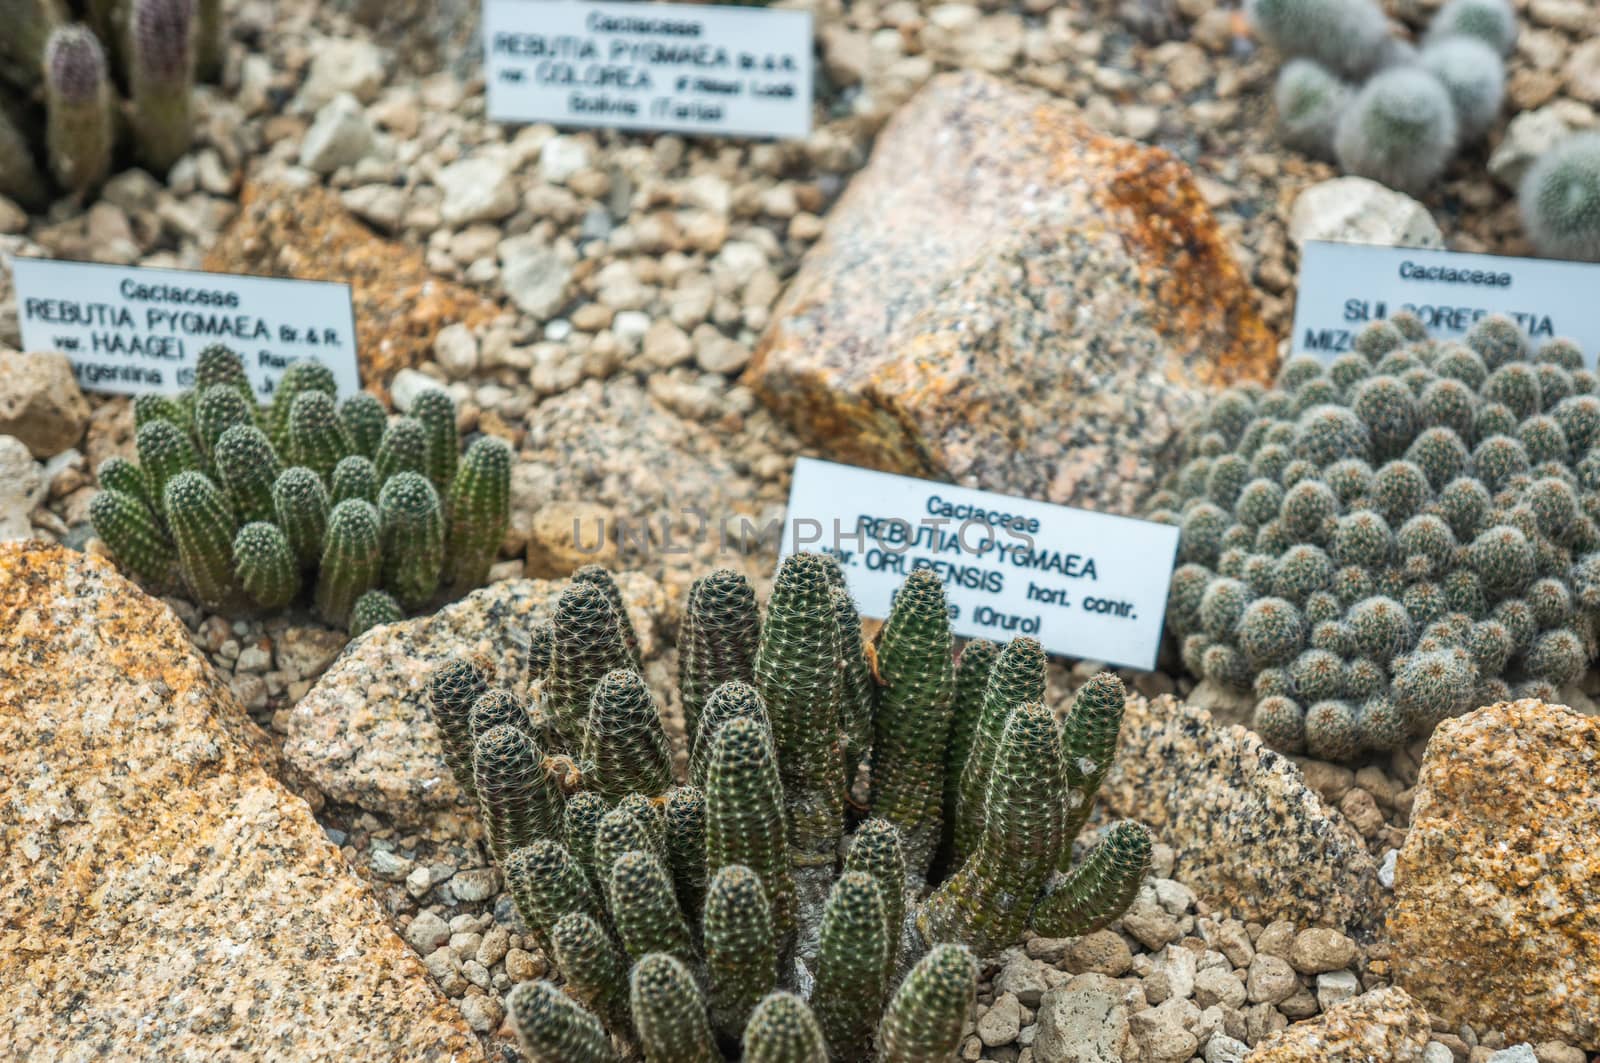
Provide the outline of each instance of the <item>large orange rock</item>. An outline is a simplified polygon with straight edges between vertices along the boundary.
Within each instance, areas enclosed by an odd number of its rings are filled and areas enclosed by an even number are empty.
[[[101,560],[38,542],[0,545],[0,900],[0,1058],[10,1060],[315,1060],[394,1059],[466,1062],[485,1058],[479,1044],[301,801],[263,768],[270,744],[203,658],[176,617]]]
[[[838,460],[1110,511],[1131,513],[1160,477],[1183,419],[1218,387],[1243,380],[1267,381],[1275,370],[1275,343],[1186,166],[1163,150],[1098,134],[1060,104],[970,72],[936,77],[890,122],[783,298],[744,378],[765,400]]]

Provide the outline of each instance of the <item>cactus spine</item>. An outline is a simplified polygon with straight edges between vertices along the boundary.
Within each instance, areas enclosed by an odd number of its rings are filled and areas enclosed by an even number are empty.
[[[631,1011],[646,1063],[720,1063],[707,1020],[704,1001],[690,973],[678,959],[664,953],[653,953],[642,958],[634,968],[630,980]]]
[[[817,980],[811,1000],[827,1042],[835,1058],[847,1060],[866,1059],[875,1024],[880,1015],[886,991],[886,970],[890,948],[886,935],[886,919],[878,885],[872,876],[859,872],[847,872],[838,879],[828,897],[821,926],[821,942]]]
[[[260,607],[272,609],[282,608],[294,598],[300,588],[300,572],[298,562],[286,537],[276,525],[263,521],[256,521],[243,525],[234,540],[233,551],[237,578],[245,591]]]
[[[234,515],[226,496],[209,478],[196,471],[180,472],[166,483],[163,498],[184,581],[199,603],[211,609],[224,609],[237,602],[239,586],[233,572],[232,555]]]
[[[521,1047],[534,1063],[616,1063],[617,1057],[599,1020],[575,1001],[546,981],[520,982],[507,997],[507,1009],[515,1026]]]
[[[879,1027],[878,1063],[931,1063],[951,1059],[959,1049],[967,1019],[975,1005],[976,963],[971,951],[961,945],[937,944],[918,962],[895,993]]]
[[[732,1040],[744,1029],[754,1007],[776,984],[778,946],[770,909],[760,877],[747,866],[729,863],[716,871],[707,889],[704,916],[704,944],[709,975],[711,1016],[719,1033]]]

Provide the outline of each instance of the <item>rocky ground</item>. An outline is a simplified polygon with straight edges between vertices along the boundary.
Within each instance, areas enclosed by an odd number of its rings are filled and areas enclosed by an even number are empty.
[[[668,689],[678,608],[690,578],[719,563],[767,577],[776,541],[741,550],[693,533],[699,517],[763,527],[781,516],[793,457],[820,451],[764,405],[745,373],[804,255],[824,238],[830,211],[894,112],[940,71],[966,70],[1046,93],[1097,130],[1165,149],[1184,162],[1265,328],[1281,336],[1291,312],[1298,237],[1328,231],[1327,212],[1294,209],[1302,191],[1335,174],[1275,143],[1267,97],[1277,60],[1256,49],[1237,10],[1210,0],[921,5],[905,2],[815,5],[824,75],[816,131],[805,142],[772,144],[503,127],[485,121],[482,79],[457,52],[418,73],[414,39],[371,28],[336,5],[253,0],[234,6],[234,43],[224,87],[201,90],[201,141],[163,185],[136,171],[117,176],[96,203],[31,217],[0,199],[0,252],[353,280],[367,381],[404,410],[420,386],[438,380],[458,399],[464,431],[500,434],[518,447],[513,524],[494,578],[552,579],[591,559],[571,542],[573,522],[614,529],[599,558],[627,571],[636,623],[650,635],[652,685]],[[1302,760],[1298,771],[1237,772],[1261,756],[1207,690],[1188,698],[1217,716],[1197,725],[1164,696],[1195,694],[1174,669],[1126,678],[1150,702],[1123,777],[1105,798],[1119,815],[1165,810],[1155,879],[1125,919],[1080,942],[1031,941],[986,970],[979,1020],[963,1058],[1028,1061],[1239,1059],[1289,1025],[1325,1015],[1305,1036],[1334,1036],[1342,1022],[1391,1032],[1377,1059],[1579,1063],[1593,1025],[1517,1049],[1505,1032],[1516,1020],[1491,1009],[1445,1014],[1376,994],[1396,973],[1390,939],[1379,933],[1416,808],[1423,744],[1356,769]],[[230,621],[170,596],[165,601],[228,689],[261,734],[252,743],[358,873],[472,1035],[498,1058],[515,1058],[499,1001],[512,983],[543,974],[547,961],[520,928],[469,816],[439,788],[438,751],[410,718],[347,718],[331,708],[387,662],[372,639],[341,657],[346,639],[304,616]],[[86,513],[99,462],[132,449],[132,411],[124,399],[81,398],[60,363],[12,358],[0,364],[0,439],[0,538],[36,537],[94,550]],[[1454,249],[1527,253],[1507,185],[1537,125],[1502,123],[1484,147],[1464,154],[1424,206],[1360,203],[1361,227],[1438,233]],[[1574,128],[1600,123],[1600,55],[1591,0],[1525,2],[1508,106]],[[1290,845],[1310,844],[1317,861],[1250,861],[1264,822],[1295,809]],[[1137,776],[1154,745],[1211,767]],[[19,344],[5,271],[0,268],[0,348]],[[552,586],[503,582],[493,592],[540,609]],[[1094,666],[1054,663],[1051,693],[1059,702]],[[1413,27],[1426,19],[1431,0],[1398,0],[1390,12]],[[1256,1058],[1296,1058],[1292,1031]],[[1180,782],[1237,814],[1208,820],[1216,806],[1177,792]],[[386,644],[410,655],[410,625]]]

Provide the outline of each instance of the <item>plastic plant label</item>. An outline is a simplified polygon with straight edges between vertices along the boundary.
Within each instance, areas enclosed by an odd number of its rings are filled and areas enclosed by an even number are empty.
[[[489,118],[504,122],[546,122],[566,126],[672,131],[688,134],[802,138],[810,133],[813,77],[813,32],[810,12],[749,7],[576,0],[484,0],[483,18]]]
[[[193,386],[197,355],[208,346],[221,343],[240,354],[259,400],[268,400],[284,367],[296,360],[316,360],[331,368],[341,397],[360,390],[356,337],[350,290],[347,284],[121,266],[17,257],[12,259],[17,308],[24,350],[65,352],[82,389],[116,394],[175,393]]]
[[[1150,670],[1155,666],[1179,535],[1175,527],[801,457],[796,463],[781,546],[782,557],[798,551],[828,552],[840,561],[861,613],[877,618],[887,617],[896,588],[913,569],[931,568],[944,582],[954,633],[1003,641],[1025,635],[1037,638],[1049,653]]]

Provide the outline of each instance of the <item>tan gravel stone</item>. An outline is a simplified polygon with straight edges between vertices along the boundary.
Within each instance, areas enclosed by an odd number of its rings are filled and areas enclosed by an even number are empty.
[[[1338,1005],[1314,1019],[1295,1024],[1263,1041],[1247,1059],[1247,1063],[1412,1063],[1421,1063],[1429,1034],[1428,1014],[1399,988],[1387,988],[1370,992]]]

